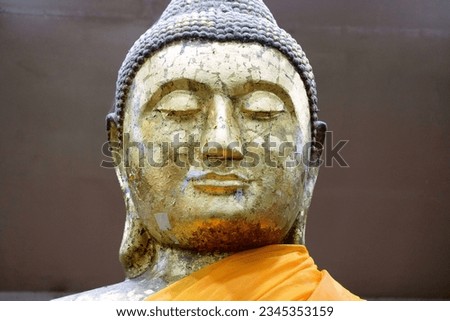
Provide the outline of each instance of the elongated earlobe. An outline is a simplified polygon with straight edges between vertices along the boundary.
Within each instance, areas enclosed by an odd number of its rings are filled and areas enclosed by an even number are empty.
[[[154,257],[154,245],[153,240],[145,226],[134,210],[134,206],[128,202],[132,201],[128,197],[126,219],[123,236],[119,253],[119,259],[124,269],[127,278],[133,278],[139,276],[147,270],[151,264]]]
[[[137,214],[133,201],[131,197],[125,170],[122,160],[122,149],[120,135],[117,124],[115,114],[111,113],[106,117],[108,137],[110,148],[114,161],[116,174],[124,197],[126,208],[126,217],[123,235],[119,253],[119,259],[124,269],[127,278],[133,278],[138,276],[145,272],[149,267],[154,257],[154,245],[153,240],[150,234],[140,218]]]
[[[306,224],[308,211],[311,203],[313,193],[321,163],[320,157],[324,149],[325,137],[327,129],[327,124],[321,121],[317,121],[314,123],[315,133],[315,140],[312,144],[308,161],[305,165],[305,171],[304,186],[302,200],[302,209],[298,215],[284,243],[289,244],[298,244],[305,245]]]

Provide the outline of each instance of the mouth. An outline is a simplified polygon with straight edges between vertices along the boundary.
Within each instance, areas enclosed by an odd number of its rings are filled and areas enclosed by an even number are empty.
[[[214,195],[225,195],[232,194],[240,190],[245,189],[249,187],[249,180],[244,175],[232,173],[222,174],[212,172],[208,172],[195,180],[193,180],[193,184],[194,188],[203,192]]]

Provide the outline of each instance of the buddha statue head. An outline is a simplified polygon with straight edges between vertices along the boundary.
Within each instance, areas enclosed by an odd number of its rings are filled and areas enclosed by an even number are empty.
[[[311,66],[302,49],[293,38],[278,26],[270,12],[261,0],[173,0],[158,21],[136,41],[126,57],[119,72],[114,109],[107,117],[108,137],[115,161],[117,175],[125,198],[127,214],[124,234],[120,251],[120,258],[128,277],[136,277],[151,266],[160,247],[180,249],[197,253],[230,253],[271,244],[283,243],[304,244],[306,218],[317,176],[326,125],[318,120],[316,87]]]

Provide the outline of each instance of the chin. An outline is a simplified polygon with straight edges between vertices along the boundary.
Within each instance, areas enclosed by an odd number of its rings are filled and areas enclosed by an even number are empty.
[[[235,252],[267,245],[282,243],[288,231],[284,228],[279,227],[271,220],[261,220],[254,222],[240,218],[211,218],[209,219],[204,219],[175,226],[170,232],[168,231],[162,235],[168,245],[173,246],[175,245],[180,248],[200,252]]]

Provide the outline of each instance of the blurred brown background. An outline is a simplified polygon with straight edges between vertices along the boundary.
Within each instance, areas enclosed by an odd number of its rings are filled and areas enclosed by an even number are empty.
[[[333,140],[350,140],[341,153],[350,168],[335,166],[322,168],[310,214],[307,236],[308,247],[318,266],[326,269],[347,288],[366,298],[450,299],[449,139],[450,103],[450,2],[446,0],[265,0],[279,24],[296,38],[305,50],[313,66],[318,81],[320,116],[334,133]],[[124,220],[124,205],[114,172],[100,167],[102,145],[105,141],[104,117],[112,104],[117,71],[130,45],[161,15],[169,0],[65,0],[0,0],[0,92],[1,106],[0,129],[0,291],[3,299],[30,298],[13,292],[76,292],[120,281],[124,278],[117,256]]]

